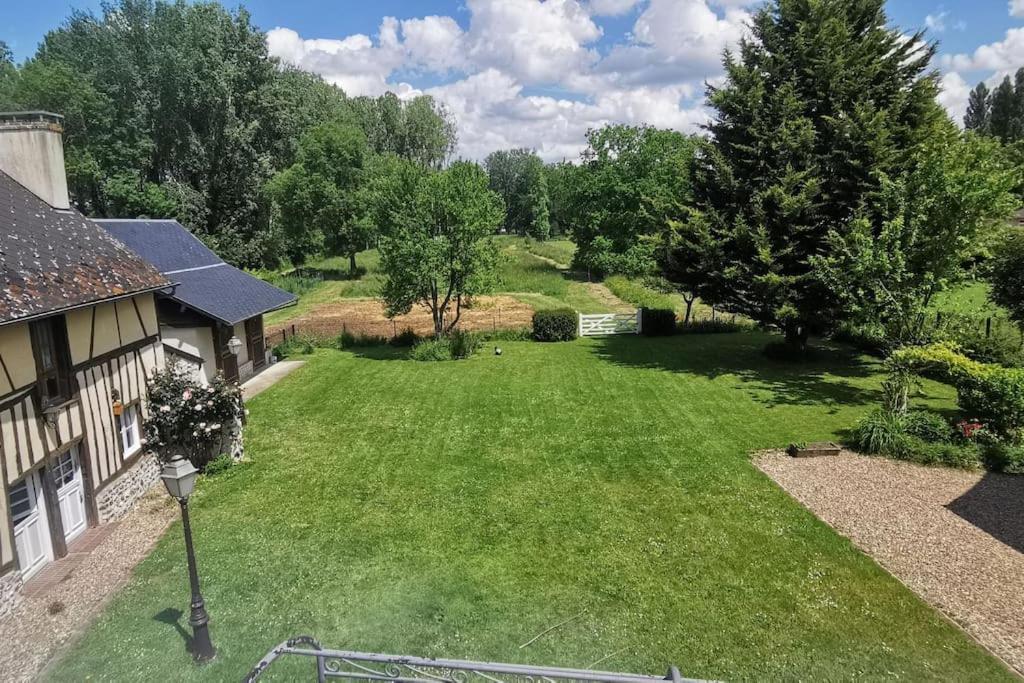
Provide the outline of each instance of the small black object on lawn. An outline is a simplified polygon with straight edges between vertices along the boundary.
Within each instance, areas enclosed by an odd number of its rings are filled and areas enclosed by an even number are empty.
[[[495,355],[497,356],[501,356],[502,354],[502,349],[499,347],[495,347]]]

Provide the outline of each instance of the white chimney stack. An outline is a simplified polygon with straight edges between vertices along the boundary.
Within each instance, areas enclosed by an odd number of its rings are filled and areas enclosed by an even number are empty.
[[[0,113],[0,169],[53,207],[59,209],[70,208],[62,140],[63,128],[63,117],[53,113],[35,111],[25,112]]]

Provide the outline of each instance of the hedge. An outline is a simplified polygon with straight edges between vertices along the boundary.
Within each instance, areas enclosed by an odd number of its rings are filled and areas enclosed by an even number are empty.
[[[676,315],[674,310],[668,309],[645,308],[645,307],[641,309],[641,333],[646,336],[668,336],[676,333]]]
[[[576,311],[571,309],[556,309],[535,312],[533,318],[533,336],[537,341],[546,342],[571,341],[577,337],[578,329],[578,317]]]

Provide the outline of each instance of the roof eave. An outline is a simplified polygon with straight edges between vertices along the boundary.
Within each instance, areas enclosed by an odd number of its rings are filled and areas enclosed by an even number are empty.
[[[149,293],[153,293],[174,288],[176,283],[166,282],[168,283],[118,295],[47,310],[16,318],[0,321],[0,327],[21,323],[31,322],[56,315],[64,314],[71,311],[129,298]]]
[[[292,306],[297,305],[297,297],[293,298],[290,302],[280,305],[261,310],[249,316],[241,318],[237,320],[228,320],[201,308],[192,303],[169,294],[167,298],[203,316],[227,326],[233,326],[241,323],[253,317],[264,315],[271,312]]]

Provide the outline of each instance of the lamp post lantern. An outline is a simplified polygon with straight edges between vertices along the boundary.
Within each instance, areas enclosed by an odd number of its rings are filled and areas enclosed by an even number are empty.
[[[229,350],[236,358],[239,354],[242,346],[242,342],[237,336],[233,336],[228,340],[227,345]]]
[[[181,508],[191,590],[191,609],[189,623],[194,631],[191,646],[195,661],[204,662],[212,660],[215,656],[215,650],[211,641],[208,626],[209,620],[200,588],[192,539],[188,507],[188,499],[193,491],[198,471],[189,461],[179,454],[163,465],[161,477],[169,494],[177,500]]]

